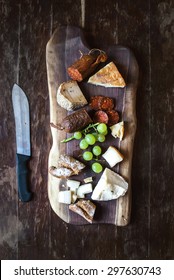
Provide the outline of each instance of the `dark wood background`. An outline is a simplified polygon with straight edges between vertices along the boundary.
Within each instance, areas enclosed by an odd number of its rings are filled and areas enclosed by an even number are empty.
[[[110,0],[84,0],[44,1],[38,0],[4,1],[0,0],[0,129],[0,178],[0,259],[174,259],[174,133],[173,129],[174,111],[174,85],[173,81],[174,49],[174,8],[173,1],[145,0]],[[133,156],[132,184],[133,194],[131,224],[126,227],[118,227],[111,225],[73,226],[62,222],[51,209],[48,199],[47,190],[47,160],[52,141],[49,124],[49,100],[45,57],[46,45],[52,33],[56,27],[68,24],[84,28],[88,44],[92,47],[102,48],[106,45],[120,44],[131,48],[137,58],[140,69],[140,77],[137,95],[137,115],[138,123]],[[31,125],[32,159],[30,163],[30,186],[35,196],[30,203],[21,203],[18,199],[16,181],[16,170],[15,155],[16,151],[14,121],[11,96],[11,90],[14,83],[19,83],[26,93],[29,99],[31,111]]]

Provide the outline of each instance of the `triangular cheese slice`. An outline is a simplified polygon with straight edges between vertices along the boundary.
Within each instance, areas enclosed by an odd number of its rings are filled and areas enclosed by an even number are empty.
[[[99,70],[99,71],[89,78],[88,83],[95,84],[93,85],[98,85],[106,87],[120,87],[122,88],[126,86],[125,82],[123,78],[118,70],[116,66],[113,62],[111,62],[106,65],[106,66]]]
[[[102,175],[94,189],[91,198],[93,200],[97,200],[106,201],[119,198],[120,196],[124,196],[128,189],[128,184],[124,179],[124,178],[115,172],[108,168],[105,168]]]

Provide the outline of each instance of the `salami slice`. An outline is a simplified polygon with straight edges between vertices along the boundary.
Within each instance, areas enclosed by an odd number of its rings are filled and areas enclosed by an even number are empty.
[[[90,101],[90,105],[93,110],[99,110],[108,111],[113,109],[114,108],[114,104],[113,99],[108,97],[102,96],[98,95],[100,96],[95,96],[91,97]]]
[[[119,115],[117,111],[113,110],[109,110],[111,111],[107,111],[108,118],[109,120],[108,121],[108,125],[111,126],[117,123],[118,123],[119,119]]]
[[[93,119],[94,123],[103,123],[107,124],[108,122],[108,117],[107,113],[101,110],[100,110],[96,112],[95,113]]]

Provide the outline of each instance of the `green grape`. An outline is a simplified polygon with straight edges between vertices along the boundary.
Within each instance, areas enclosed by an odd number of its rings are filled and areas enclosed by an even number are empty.
[[[102,134],[98,134],[98,141],[100,142],[104,142],[105,140],[105,136]]]
[[[86,142],[90,145],[94,145],[96,141],[95,136],[92,134],[87,134],[85,137]]]
[[[103,169],[102,165],[99,163],[93,163],[92,166],[92,170],[96,173],[100,173]]]
[[[88,161],[92,160],[93,156],[93,154],[91,152],[87,151],[83,153],[83,159],[87,161]]]
[[[92,135],[94,135],[94,136],[97,142],[98,138],[98,133],[97,132],[93,132]]]
[[[74,138],[78,140],[82,138],[82,133],[79,131],[74,133]]]
[[[88,144],[85,139],[82,139],[80,142],[79,146],[81,147],[79,148],[83,150],[88,148]]]
[[[107,129],[104,133],[100,133],[105,136],[108,134],[108,130]]]
[[[92,150],[92,151],[95,156],[99,156],[100,155],[102,151],[100,146],[94,146]]]
[[[100,123],[97,127],[97,131],[102,134],[106,132],[107,130],[107,125],[103,123]]]

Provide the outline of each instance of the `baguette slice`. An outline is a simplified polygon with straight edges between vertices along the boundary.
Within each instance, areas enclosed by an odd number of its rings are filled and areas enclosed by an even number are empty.
[[[118,70],[116,66],[113,62],[111,62],[106,65],[106,66],[99,70],[99,71],[89,78],[88,83],[90,83],[96,85],[107,87],[119,87],[123,88],[127,85],[126,84],[122,76]]]
[[[96,206],[91,201],[87,200],[84,200],[83,199],[79,200],[76,204],[73,204],[69,205],[69,209],[74,212],[78,214],[88,221],[90,223],[92,223],[96,208]]]
[[[76,81],[70,80],[71,81],[63,82],[59,87],[57,93],[57,101],[60,106],[65,109],[69,111],[72,111],[76,109],[84,106],[88,103],[85,97],[79,87]]]

